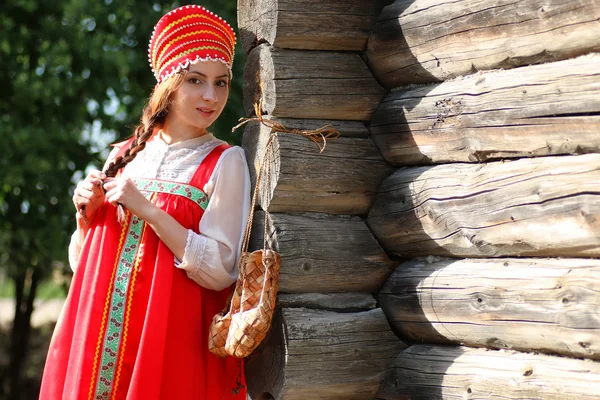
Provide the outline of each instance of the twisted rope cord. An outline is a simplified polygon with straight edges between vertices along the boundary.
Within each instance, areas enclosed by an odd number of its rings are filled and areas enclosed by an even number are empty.
[[[271,129],[271,136],[277,132],[296,134],[302,136],[306,137],[315,143],[319,148],[321,153],[325,150],[326,144],[328,139],[334,139],[340,136],[340,132],[333,125],[329,124],[317,129],[312,130],[292,129],[287,128],[279,122],[264,118],[261,112],[262,108],[262,98],[259,102],[254,104],[255,117],[243,118],[238,119],[239,124],[232,128],[232,132],[233,132],[242,126],[252,121],[258,121],[264,125]],[[263,162],[265,157],[263,155]]]
[[[254,104],[255,117],[242,118],[238,121],[241,122],[232,129],[233,132],[242,126],[252,121],[257,121],[269,128],[270,128],[270,134],[260,161],[259,167],[257,172],[256,183],[252,198],[251,207],[243,239],[241,252],[243,254],[248,252],[249,245],[254,216],[255,209],[263,177],[263,171],[266,175],[266,187],[264,188],[263,195],[265,210],[263,238],[263,265],[267,265],[265,258],[272,249],[267,247],[267,242],[269,211],[268,212],[271,198],[271,165],[273,152],[272,145],[277,132],[290,133],[306,137],[315,143],[319,148],[321,154],[325,149],[327,140],[336,138],[340,136],[340,131],[330,124],[314,130],[289,129],[279,122],[263,118],[261,113],[262,105],[262,98],[259,102]],[[241,256],[238,265],[239,277],[242,282],[246,278],[243,257]],[[264,286],[267,282],[269,277],[269,268],[266,268],[264,281],[260,301],[262,304],[264,293]]]
[[[270,174],[272,151],[272,144],[277,132],[290,133],[306,137],[315,143],[319,148],[321,154],[325,150],[328,139],[333,139],[337,138],[341,135],[338,129],[332,125],[328,124],[320,128],[312,130],[292,129],[287,128],[279,122],[264,118],[261,113],[262,107],[262,99],[254,105],[255,117],[243,118],[239,119],[239,124],[232,128],[232,132],[244,125],[252,121],[257,121],[271,129],[269,138],[259,164],[254,192],[252,197],[251,208],[246,227],[242,244],[242,254],[247,252],[251,233],[254,216],[254,212],[261,184],[262,177],[265,165],[267,166],[266,171],[267,186],[263,196],[265,200],[265,220],[264,227],[263,248],[267,250],[267,239],[270,198],[271,185],[270,178]]]

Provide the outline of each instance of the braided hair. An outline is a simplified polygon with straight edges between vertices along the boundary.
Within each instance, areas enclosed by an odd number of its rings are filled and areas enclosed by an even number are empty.
[[[174,92],[180,87],[184,80],[187,70],[182,70],[181,72],[174,75],[156,86],[144,108],[140,124],[136,128],[130,146],[123,154],[110,162],[104,172],[107,177],[113,177],[137,156],[138,153],[144,149],[148,140],[152,137],[155,128],[163,127],[165,121],[171,105],[171,99]],[[124,223],[125,219],[125,211],[123,206],[119,204],[117,211],[117,218],[120,223]],[[85,220],[85,208],[83,205],[79,210]]]
[[[134,139],[124,154],[111,161],[104,172],[107,177],[115,177],[117,173],[135,158],[137,154],[145,148],[147,142],[153,135],[154,129],[162,126],[170,109],[172,95],[181,85],[187,72],[183,70],[155,87],[144,109],[140,124],[136,128],[134,134]]]

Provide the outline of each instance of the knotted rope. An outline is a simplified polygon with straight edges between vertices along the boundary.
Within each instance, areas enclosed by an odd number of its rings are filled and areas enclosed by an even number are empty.
[[[290,133],[300,135],[306,137],[315,143],[319,148],[321,153],[325,150],[326,144],[328,139],[334,139],[340,136],[340,132],[333,125],[329,124],[317,129],[312,130],[292,129],[287,128],[279,122],[264,118],[261,112],[262,108],[262,98],[260,101],[254,104],[255,117],[243,118],[238,119],[239,124],[232,128],[232,132],[251,121],[257,121],[271,129],[271,135],[276,132]],[[265,149],[265,155],[268,150],[269,149]],[[263,155],[263,162],[265,157]]]

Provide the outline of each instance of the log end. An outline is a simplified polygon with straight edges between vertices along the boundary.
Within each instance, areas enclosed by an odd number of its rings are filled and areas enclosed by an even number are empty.
[[[263,43],[274,43],[278,20],[277,0],[238,0],[238,25],[241,45],[246,54],[250,54],[253,49]]]
[[[251,399],[279,399],[282,391],[285,378],[285,357],[284,326],[282,322],[282,314],[279,308],[275,314],[272,323],[272,327],[264,340],[250,356],[246,358],[244,363],[247,391]]]
[[[356,400],[373,398],[382,382],[384,371],[389,368],[397,354],[407,346],[391,332],[382,310],[378,309],[354,313],[340,313],[300,308],[296,309],[284,308],[276,316],[272,330],[266,340],[246,362],[248,392],[251,398],[298,399],[315,399],[319,398]]]
[[[243,97],[246,116],[255,116],[255,104],[258,104],[262,99],[263,105],[261,114],[272,114],[274,107],[275,86],[273,81],[274,73],[274,67],[271,55],[271,47],[265,44],[262,44],[251,51],[248,57],[244,72]]]

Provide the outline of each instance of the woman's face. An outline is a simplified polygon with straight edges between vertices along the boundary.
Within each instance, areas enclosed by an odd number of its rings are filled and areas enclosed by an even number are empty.
[[[229,90],[229,70],[221,61],[202,61],[190,66],[182,84],[173,94],[171,109],[168,115],[179,124],[189,125],[192,129],[196,129],[204,132],[219,116],[223,110],[228,98]]]

